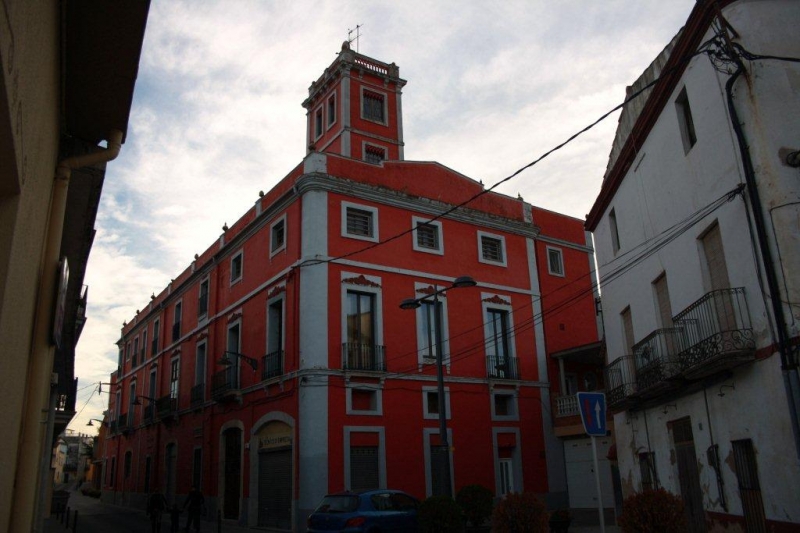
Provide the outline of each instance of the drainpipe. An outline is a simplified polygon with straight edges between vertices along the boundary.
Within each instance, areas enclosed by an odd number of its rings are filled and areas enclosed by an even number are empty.
[[[52,316],[56,298],[56,282],[67,199],[68,187],[72,169],[80,168],[112,160],[119,155],[123,133],[112,129],[108,139],[108,148],[87,155],[71,157],[60,162],[57,167],[50,200],[48,224],[39,272],[39,285],[28,369],[28,387],[26,391],[19,444],[19,450],[24,451],[18,455],[15,477],[15,495],[12,507],[18,511],[12,514],[9,524],[9,533],[36,531],[41,531],[43,502],[39,497],[41,481],[39,467],[43,450],[49,450],[50,443],[44,442],[47,426],[54,421],[55,412],[49,408],[50,395],[58,392],[50,387],[55,351],[51,341]]]

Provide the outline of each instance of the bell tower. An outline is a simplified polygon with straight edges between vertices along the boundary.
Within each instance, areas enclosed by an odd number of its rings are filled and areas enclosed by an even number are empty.
[[[393,63],[387,64],[351,50],[349,42],[345,41],[336,59],[309,88],[309,95],[302,105],[307,111],[307,153],[315,151],[335,154],[376,164],[386,160],[403,160],[402,89],[406,83],[399,75],[399,67]]]

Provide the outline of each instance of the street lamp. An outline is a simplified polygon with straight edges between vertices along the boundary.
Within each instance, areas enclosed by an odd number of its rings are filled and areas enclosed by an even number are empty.
[[[85,425],[93,427],[95,425],[91,422],[94,420],[94,421],[98,421],[101,425],[105,425],[105,423],[104,421],[100,419],[90,418],[87,424]]]
[[[255,373],[258,367],[258,361],[255,359],[243,354],[231,351],[225,351],[222,356],[218,363],[219,365],[230,366],[234,363],[228,356],[233,356],[243,360],[249,364],[252,368]]]
[[[441,316],[439,310],[439,295],[455,288],[473,287],[477,284],[474,279],[468,276],[462,276],[455,279],[451,286],[436,290],[432,294],[427,294],[418,298],[406,299],[400,304],[400,308],[406,310],[416,309],[421,306],[422,302],[432,298],[434,306],[434,326],[436,334],[437,397],[438,403],[439,427],[441,445],[440,448],[444,455],[444,476],[445,494],[452,498],[452,489],[451,485],[449,447],[446,423],[446,407],[444,389]]]
[[[154,402],[158,401],[154,398],[142,395],[137,395],[132,405],[139,406],[143,404],[140,402],[140,398],[142,398],[151,401],[149,402]]]

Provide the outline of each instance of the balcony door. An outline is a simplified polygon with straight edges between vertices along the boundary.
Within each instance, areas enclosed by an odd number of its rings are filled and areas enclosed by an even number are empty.
[[[712,292],[730,288],[730,285],[719,225],[716,224],[702,236],[701,241],[705,264],[706,278]],[[732,298],[728,293],[720,293],[715,295],[713,309],[715,313],[715,317],[720,333],[737,329],[736,320]]]
[[[375,294],[352,291],[348,291],[346,300],[347,326],[347,367],[354,369],[371,369],[373,365],[376,340],[375,331]]]

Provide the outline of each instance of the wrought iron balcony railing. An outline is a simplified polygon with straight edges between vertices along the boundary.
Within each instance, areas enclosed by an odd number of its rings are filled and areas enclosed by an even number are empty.
[[[370,371],[385,372],[386,368],[384,356],[384,346],[358,343],[343,343],[342,348],[342,366],[343,370],[351,370]]]
[[[634,357],[631,355],[625,355],[613,361],[606,366],[604,370],[606,387],[606,397],[609,408],[618,410],[623,409],[630,401],[631,397],[635,394],[637,389]]]
[[[160,398],[156,401],[156,407],[158,414],[161,419],[169,418],[175,415],[178,409],[178,399],[174,398],[170,395],[167,395]]]
[[[486,357],[487,377],[491,379],[509,379],[514,380],[519,379],[518,367],[517,362],[517,358],[513,357],[500,356],[496,355],[490,355]]]
[[[269,353],[262,358],[262,380],[264,380],[279,376],[283,374],[284,351],[280,350]]]
[[[682,342],[683,329],[679,327],[658,329],[633,346],[636,374],[637,391],[642,396],[653,396],[670,389],[676,388],[679,384],[678,378],[681,372],[681,368],[677,354]]]
[[[239,369],[235,366],[230,366],[216,373],[212,377],[212,396],[216,401],[226,396],[231,393],[237,393],[240,389],[240,380]]]
[[[205,383],[199,383],[192,387],[190,395],[190,401],[192,407],[196,407],[200,405],[204,402],[205,398]]]
[[[709,292],[673,318],[674,323],[683,329],[682,344],[679,351],[680,364],[684,375],[692,379],[698,379],[739,365],[755,359],[755,341],[745,295],[744,288],[730,288]]]

